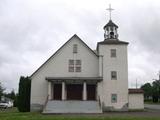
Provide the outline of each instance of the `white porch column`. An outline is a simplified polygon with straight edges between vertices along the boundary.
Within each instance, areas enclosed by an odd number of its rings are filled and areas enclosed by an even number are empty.
[[[48,100],[51,100],[51,82],[48,81]]]
[[[63,80],[62,85],[62,100],[65,100],[66,99],[65,90],[65,82]]]
[[[87,88],[86,81],[84,81],[83,84],[83,100],[87,100]]]

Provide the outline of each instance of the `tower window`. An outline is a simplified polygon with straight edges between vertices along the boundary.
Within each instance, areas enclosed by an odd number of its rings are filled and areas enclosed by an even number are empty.
[[[116,103],[117,101],[117,94],[111,94],[111,101],[112,103]]]
[[[117,80],[117,72],[115,71],[111,71],[111,80]]]
[[[77,53],[77,51],[78,47],[77,49],[78,45],[76,44],[74,44],[73,47],[73,53]]]
[[[116,49],[111,49],[110,53],[111,51],[111,57],[116,57]]]

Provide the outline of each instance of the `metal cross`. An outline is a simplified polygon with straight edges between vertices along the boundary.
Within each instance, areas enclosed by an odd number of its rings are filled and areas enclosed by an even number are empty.
[[[109,8],[105,9],[109,11],[110,17],[110,21],[111,19],[111,13],[114,9],[111,8],[111,4],[109,4]]]

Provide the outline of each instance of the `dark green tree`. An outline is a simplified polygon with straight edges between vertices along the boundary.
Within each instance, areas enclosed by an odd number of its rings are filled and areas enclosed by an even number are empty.
[[[17,105],[17,95],[14,91],[13,89],[10,93],[5,93],[4,96],[13,100],[14,102],[14,107],[18,106]]]
[[[152,101],[155,102],[159,102],[160,97],[160,72],[159,70],[158,77],[159,79],[152,79],[155,80],[151,83],[153,84],[147,83],[141,86],[141,89],[145,90],[144,91],[144,95],[145,99],[148,98],[150,98],[152,95]]]
[[[154,82],[153,80],[152,87],[152,96],[153,102],[158,102],[160,95],[160,80],[155,80]]]
[[[25,77],[21,76],[20,79],[19,85],[18,100],[18,106],[17,106],[19,111],[22,112],[29,112],[30,110],[30,95],[31,83],[31,79],[30,81],[29,77]]]
[[[5,93],[5,97],[9,98],[13,100],[15,99],[16,95],[13,89],[10,93]]]
[[[0,99],[1,101],[1,96],[5,95],[4,94],[4,90],[5,90],[2,85],[0,81]]]
[[[18,103],[18,94],[19,93],[15,94],[14,105],[14,107],[17,107]]]
[[[142,88],[144,92],[144,96],[145,100],[149,100],[152,96],[152,87],[150,83],[145,83],[145,84],[141,86],[141,90]]]

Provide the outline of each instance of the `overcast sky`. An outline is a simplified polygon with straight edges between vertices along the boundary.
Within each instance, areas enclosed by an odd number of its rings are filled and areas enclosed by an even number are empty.
[[[137,79],[139,86],[146,82],[151,82],[153,78],[158,78],[157,74],[160,69],[160,53],[159,55],[160,47],[160,2],[151,0],[0,0],[0,81],[8,91],[15,89],[17,92],[20,75],[29,76],[43,63],[61,46],[73,35],[76,34],[93,49],[96,49],[97,42],[104,40],[103,35],[104,34],[103,27],[109,20],[109,13],[104,9],[108,8],[110,2],[115,10],[112,13],[112,19],[119,27],[118,31],[120,40],[129,42],[128,51],[129,73],[129,87],[135,87],[136,79]]]

